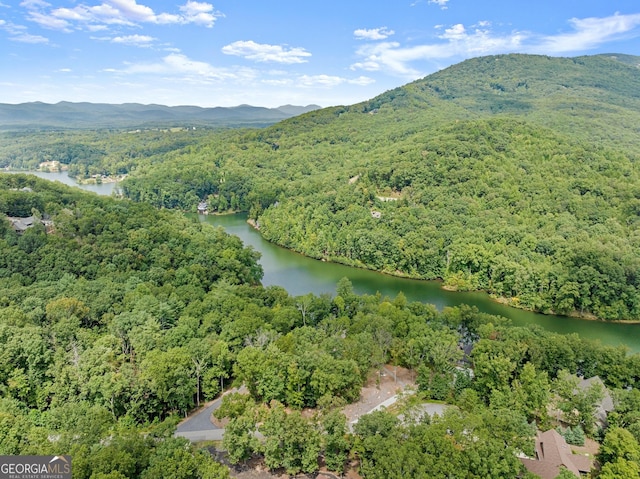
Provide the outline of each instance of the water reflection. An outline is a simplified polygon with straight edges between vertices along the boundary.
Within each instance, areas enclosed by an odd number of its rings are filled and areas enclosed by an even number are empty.
[[[18,173],[29,174],[52,181],[58,181],[64,184],[80,188],[84,190],[94,192],[100,195],[109,196],[113,193],[117,185],[116,181],[112,183],[92,184],[79,184],[73,179],[69,177],[67,171],[55,172],[22,171],[8,170],[0,170],[0,172],[16,174]]]
[[[200,216],[200,220],[223,227],[227,232],[239,236],[245,244],[252,246],[262,254],[260,262],[264,270],[263,285],[281,285],[292,295],[301,295],[311,292],[315,294],[328,293],[334,294],[337,282],[343,277],[348,277],[353,284],[355,291],[360,294],[380,294],[392,298],[402,291],[409,301],[420,301],[434,304],[438,309],[463,304],[475,305],[482,312],[508,317],[517,325],[537,324],[548,330],[560,333],[577,333],[584,337],[601,340],[604,344],[617,345],[625,344],[632,352],[640,352],[640,325],[632,324],[610,323],[539,314],[513,308],[497,303],[483,293],[458,293],[442,290],[439,282],[413,280],[395,277],[374,272],[311,259],[272,244],[264,240],[259,233],[247,224],[245,215],[228,215],[224,216]]]

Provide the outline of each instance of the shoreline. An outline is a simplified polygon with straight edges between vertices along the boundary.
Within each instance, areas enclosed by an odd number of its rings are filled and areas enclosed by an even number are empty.
[[[575,311],[570,314],[563,315],[553,311],[544,312],[522,307],[515,306],[509,297],[497,296],[485,292],[492,301],[507,306],[524,311],[528,311],[540,314],[559,316],[586,321],[591,321],[605,323],[630,324],[640,324],[640,320],[608,320],[599,318],[591,314],[582,314],[576,311]],[[484,292],[479,290],[477,292]]]
[[[99,183],[96,178],[92,178],[78,179],[70,177],[79,184],[88,185],[111,184],[118,183],[124,180],[127,175],[122,175],[118,177],[113,177],[109,176],[101,178]]]
[[[561,314],[551,311],[540,311],[515,305],[509,298],[501,296],[496,296],[484,290],[464,291],[467,293],[481,293],[487,296],[491,301],[517,310],[526,311],[547,316],[557,316],[586,321],[605,323],[635,325],[640,325],[640,320],[610,320],[602,319],[590,314],[588,315],[581,314],[576,311],[569,314]],[[292,252],[318,261],[327,262],[369,271],[375,272],[379,274],[419,281],[433,281],[441,283],[440,288],[445,291],[452,292],[458,292],[458,290],[444,285],[442,278],[438,278],[429,280],[415,277],[405,274],[396,274],[334,261],[332,261],[329,257],[317,258],[312,257],[270,241],[261,234],[260,236],[266,241],[277,246]],[[256,231],[260,232],[259,225],[252,218],[247,218],[246,222]]]
[[[118,183],[126,179],[127,175],[120,175],[116,177],[108,176],[101,178],[99,183],[96,178],[90,178],[78,179],[67,174],[67,177],[72,180],[78,185],[89,185],[112,184]],[[64,164],[62,167],[54,169],[48,168],[39,168],[34,170],[10,168],[11,167],[0,168],[0,172],[11,173],[15,173],[32,174],[36,173],[51,174],[61,174],[67,172],[68,172],[68,167]]]

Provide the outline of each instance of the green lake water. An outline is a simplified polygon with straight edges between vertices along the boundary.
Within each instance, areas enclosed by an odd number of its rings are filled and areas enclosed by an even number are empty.
[[[335,294],[336,283],[343,277],[348,277],[358,294],[380,294],[392,298],[402,291],[409,301],[420,301],[433,304],[438,308],[463,304],[475,305],[480,311],[510,318],[515,325],[537,324],[548,330],[560,333],[576,333],[585,338],[596,339],[607,345],[625,345],[633,352],[640,352],[640,324],[611,323],[539,314],[513,308],[494,302],[484,293],[449,292],[442,289],[440,283],[435,281],[421,281],[395,277],[374,272],[311,259],[277,246],[266,241],[246,221],[246,214],[220,216],[199,216],[201,221],[222,227],[229,233],[239,236],[245,244],[251,246],[262,254],[260,262],[264,270],[263,286],[279,285],[295,296],[311,292],[317,295],[323,293]],[[110,195],[117,184],[79,185],[64,172],[56,173],[32,173],[40,177],[78,187],[104,195]]]
[[[600,321],[592,321],[528,312],[497,303],[484,293],[449,292],[442,289],[439,282],[405,279],[337,264],[314,260],[267,242],[246,221],[246,215],[199,216],[201,221],[222,227],[229,233],[239,236],[246,245],[250,245],[262,254],[260,262],[264,270],[263,286],[278,285],[283,287],[292,295],[302,295],[310,292],[315,294],[328,293],[335,294],[336,283],[343,277],[349,278],[353,285],[355,292],[361,294],[374,294],[378,292],[393,299],[401,290],[409,301],[420,301],[433,304],[439,309],[448,306],[467,304],[476,306],[480,311],[507,317],[516,325],[537,324],[548,330],[560,333],[576,333],[585,338],[598,339],[604,344],[615,345],[625,344],[631,352],[640,352],[640,324],[611,323]]]

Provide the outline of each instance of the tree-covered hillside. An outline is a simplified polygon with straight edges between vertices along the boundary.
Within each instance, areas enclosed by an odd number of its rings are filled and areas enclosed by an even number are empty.
[[[188,411],[233,385],[246,385],[246,394],[228,394],[215,414],[227,420],[222,445],[231,464],[258,456],[269,469],[291,473],[318,471],[321,466],[341,474],[355,462],[365,478],[402,477],[528,477],[517,455],[532,454],[535,429],[553,428],[559,419],[572,436],[602,439],[602,479],[611,470],[638,468],[637,450],[640,437],[639,403],[640,355],[628,355],[625,348],[606,346],[574,335],[562,336],[536,328],[514,328],[503,318],[482,314],[467,305],[438,311],[433,305],[376,295],[357,296],[346,277],[337,284],[337,295],[290,296],[282,287],[262,287],[256,253],[222,231],[166,210],[157,210],[147,204],[101,197],[27,175],[0,175],[0,455],[71,454],[74,479],[225,479],[230,473],[201,446],[173,436],[176,424]],[[388,364],[408,368],[418,390],[409,404],[403,405],[404,420],[385,410],[363,416],[350,432],[342,407],[359,399],[363,384]],[[575,393],[578,376],[599,376],[614,393],[616,403],[608,432],[597,430],[594,413],[603,393],[598,388]],[[442,417],[412,421],[411,409],[430,399],[453,405]],[[31,228],[19,228],[30,217]]]
[[[118,177],[128,174],[138,164],[148,158],[157,158],[169,152],[182,149],[187,146],[211,138],[211,130],[182,128],[144,130],[92,130],[72,131],[0,132],[0,169],[5,168],[30,171],[38,169],[41,163],[48,162],[56,167],[46,169],[66,169],[70,176],[80,181],[95,175]]]
[[[434,92],[441,98],[461,106],[470,112],[498,114],[509,113],[524,117],[528,120],[550,128],[557,132],[600,145],[619,147],[638,153],[640,149],[637,139],[637,115],[640,108],[640,57],[610,54],[567,59],[542,56],[518,55],[507,55],[476,58],[453,66],[408,86],[410,89],[427,90]]]
[[[206,381],[193,370],[193,360],[199,361],[202,375],[211,368],[213,339],[194,335],[194,314],[184,311],[213,290],[258,285],[262,273],[255,251],[244,248],[239,239],[181,216],[178,212],[159,211],[148,205],[100,197],[28,175],[0,175],[0,454],[72,454],[74,478],[225,478],[229,472],[185,440],[170,438],[178,414],[190,410],[196,400],[218,394],[220,379],[212,372]]]
[[[142,163],[123,185],[126,196],[161,206],[194,210],[197,199],[207,199],[212,210],[248,210],[267,239],[313,257],[424,279],[442,278],[451,289],[483,289],[520,307],[563,314],[593,315],[605,319],[640,319],[639,245],[637,234],[640,199],[638,126],[640,122],[640,73],[636,57],[608,55],[572,58],[556,58],[527,55],[506,55],[471,59],[363,103],[314,111],[261,130],[229,132]]]

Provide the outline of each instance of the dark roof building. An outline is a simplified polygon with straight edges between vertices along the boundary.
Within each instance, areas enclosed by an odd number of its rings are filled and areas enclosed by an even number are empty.
[[[572,473],[577,477],[587,473],[591,470],[593,463],[591,459],[585,456],[573,454],[569,446],[561,435],[556,430],[550,430],[543,433],[538,432],[535,445],[536,458],[520,458],[528,471],[539,476],[543,479],[555,479],[559,474],[563,467]]]

